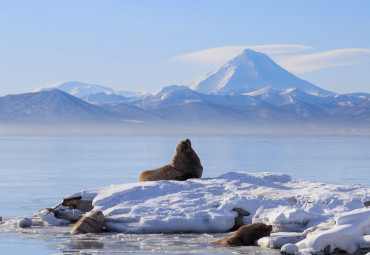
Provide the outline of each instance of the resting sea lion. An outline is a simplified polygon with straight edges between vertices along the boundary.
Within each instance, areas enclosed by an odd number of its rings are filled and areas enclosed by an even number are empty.
[[[99,233],[103,231],[104,227],[104,216],[102,212],[103,211],[96,211],[94,212],[88,216],[84,217],[77,222],[73,227],[70,232],[71,235],[89,233]]]
[[[203,168],[201,164],[200,160],[194,150],[192,149],[190,140],[187,139],[180,142],[175,149],[175,153],[170,164],[164,166],[157,169],[144,171],[140,176],[140,181],[148,181],[169,180],[173,180],[184,181],[191,178],[199,178],[202,176]]]
[[[269,236],[272,230],[272,226],[261,223],[253,223],[255,224],[251,224],[244,226],[240,227],[235,233],[233,236],[224,238],[212,243],[213,244],[223,245],[228,246],[244,246],[253,245],[255,241],[263,237],[268,236]]]

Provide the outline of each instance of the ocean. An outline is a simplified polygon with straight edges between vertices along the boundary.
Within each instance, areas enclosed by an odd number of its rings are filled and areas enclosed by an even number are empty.
[[[370,137],[358,136],[233,136],[216,135],[164,136],[94,136],[12,135],[0,136],[0,215],[4,221],[10,218],[32,215],[41,209],[55,206],[67,195],[83,190],[138,181],[140,173],[144,170],[156,168],[170,163],[176,146],[182,139],[189,138],[204,167],[203,177],[207,178],[216,177],[229,171],[258,172],[276,172],[288,174],[293,177],[318,182],[349,185],[359,184],[370,189]],[[0,248],[3,254],[50,254],[97,253],[110,254],[115,253],[156,254],[263,254],[280,253],[276,251],[248,247],[234,248],[219,247],[209,244],[216,238],[225,236],[225,234],[194,234],[190,233],[176,234],[131,235],[116,233],[93,234],[82,237],[70,237],[69,227],[59,227],[20,229],[5,228],[3,223],[0,227]]]

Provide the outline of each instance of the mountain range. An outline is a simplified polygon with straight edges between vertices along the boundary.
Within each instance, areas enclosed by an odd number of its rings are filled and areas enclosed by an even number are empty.
[[[265,54],[246,49],[244,52],[216,70],[198,79],[187,86],[173,85],[165,87],[153,94],[139,92],[117,91],[104,86],[71,81],[57,84],[52,87],[40,89],[36,92],[0,97],[0,124],[5,121],[57,123],[75,121],[85,121],[125,125],[130,123],[150,130],[153,125],[160,127],[179,129],[183,128],[223,130],[248,129],[254,126],[258,131],[262,128],[274,129],[278,127],[282,128],[297,127],[313,128],[330,127],[343,128],[362,127],[366,129],[370,121],[370,94],[363,93],[338,94],[321,88],[290,73],[278,65]]]

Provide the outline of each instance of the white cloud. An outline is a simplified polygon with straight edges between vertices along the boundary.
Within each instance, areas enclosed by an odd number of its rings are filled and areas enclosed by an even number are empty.
[[[174,58],[172,60],[184,62],[192,62],[192,63],[209,65],[210,64],[222,64],[242,53],[247,48],[260,52],[268,54],[277,54],[297,52],[305,50],[314,49],[310,46],[298,45],[262,45],[260,46],[234,46],[213,48],[181,55]]]
[[[340,66],[344,66],[367,62],[370,62],[370,49],[355,48],[334,50],[318,53],[299,55],[275,55],[277,54],[292,53],[312,49],[313,47],[302,45],[262,45],[258,46],[234,46],[214,48],[204,50],[181,55],[174,58],[171,60],[182,62],[187,62],[201,65],[205,65],[215,67],[223,64],[240,54],[247,48],[270,55],[275,54],[272,58],[281,66],[291,72],[297,74],[310,72],[327,68]]]
[[[45,89],[56,87],[61,84],[65,82],[67,82],[67,80],[65,81],[58,82],[48,83],[44,84],[33,90],[32,92],[38,92]]]
[[[312,54],[302,55],[289,56],[285,56],[275,57],[274,60],[280,65],[291,72],[299,74],[300,73],[305,73],[318,70],[332,67],[343,66],[367,62],[370,62],[370,49],[353,48],[351,49],[343,49],[335,50]]]

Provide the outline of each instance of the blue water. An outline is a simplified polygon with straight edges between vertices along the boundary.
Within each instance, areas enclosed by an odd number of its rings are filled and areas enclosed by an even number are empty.
[[[184,138],[190,138],[194,149],[201,160],[204,169],[203,177],[214,177],[230,171],[262,172],[266,171],[286,173],[294,177],[312,181],[339,184],[359,184],[370,188],[370,137],[320,136],[192,136],[188,137],[176,136],[29,136],[0,136],[0,215],[4,218],[31,215],[38,210],[56,205],[67,195],[81,190],[137,181],[141,172],[146,169],[152,169],[170,163],[177,143]],[[0,246],[18,247],[20,241],[26,250],[39,250],[39,254],[45,254],[59,245],[46,245],[36,240],[24,241],[8,234],[0,233]]]

